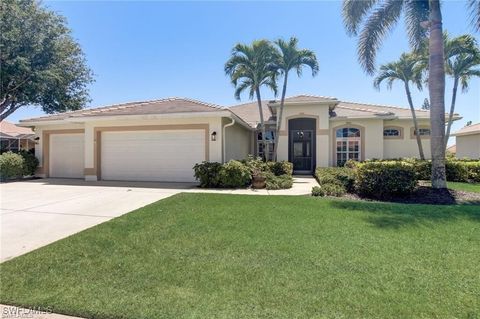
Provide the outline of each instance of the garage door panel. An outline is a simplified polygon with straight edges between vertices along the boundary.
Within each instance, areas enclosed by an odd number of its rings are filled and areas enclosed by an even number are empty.
[[[101,146],[101,163],[102,179],[109,180],[167,181],[194,181],[192,167],[197,163],[205,160],[205,132],[201,130],[173,130],[170,131],[103,132]]]
[[[84,178],[84,133],[79,133],[77,134],[51,134],[50,137],[49,172],[50,177],[57,178]]]

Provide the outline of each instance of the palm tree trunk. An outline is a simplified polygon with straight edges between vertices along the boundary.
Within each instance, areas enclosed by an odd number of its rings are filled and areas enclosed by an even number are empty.
[[[257,87],[255,91],[256,93],[259,111],[260,117],[260,122],[262,134],[262,141],[264,154],[264,158],[267,162],[269,160],[268,156],[268,152],[266,140],[266,134],[265,125],[264,121],[262,104],[260,92],[260,89]]]
[[[450,135],[451,128],[453,117],[455,106],[459,79],[455,76],[454,81],[451,104],[450,108],[449,117],[447,125],[447,129],[445,137],[445,148],[446,150],[447,146]]]
[[[277,155],[279,139],[279,135],[281,128],[281,124],[283,119],[283,115],[284,103],[286,94],[288,78],[288,72],[286,72],[284,77],[284,81],[282,91],[279,110],[278,112],[276,129],[275,140],[274,149],[273,160],[277,162]]]
[[[432,187],[437,189],[446,188],[445,155],[445,85],[444,52],[444,44],[442,30],[442,18],[439,0],[429,0],[430,10],[429,22],[430,26],[429,45],[429,92],[431,107],[430,111],[432,171],[431,179]]]
[[[416,140],[419,152],[420,158],[421,160],[425,160],[425,158],[422,144],[420,135],[419,134],[417,116],[416,118],[416,113],[414,108],[410,90],[409,87],[408,82],[405,82],[405,87],[407,98],[409,104],[413,119],[416,138]]]

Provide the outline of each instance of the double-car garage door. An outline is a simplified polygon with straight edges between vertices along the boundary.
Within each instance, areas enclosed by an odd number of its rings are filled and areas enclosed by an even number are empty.
[[[205,131],[200,129],[189,129],[187,130],[128,131],[106,131],[101,133],[99,152],[99,173],[102,180],[135,181],[158,181],[189,182],[194,181],[192,166],[206,159],[206,150]],[[84,147],[83,134],[58,134],[58,137],[52,134],[51,138],[50,159],[51,157],[50,176],[55,177],[83,177],[84,161]],[[59,155],[60,149],[71,142],[66,150]]]

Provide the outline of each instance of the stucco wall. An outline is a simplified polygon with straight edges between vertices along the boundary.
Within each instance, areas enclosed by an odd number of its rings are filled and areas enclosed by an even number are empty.
[[[456,158],[463,158],[480,159],[480,134],[473,134],[475,135],[456,136]]]
[[[225,161],[233,159],[240,160],[246,158],[251,151],[252,136],[249,130],[242,126],[238,124],[233,125],[225,128],[225,137],[226,141],[225,146],[226,149],[225,154],[226,156]],[[230,123],[230,121],[224,119],[224,125]]]
[[[419,158],[419,153],[416,138],[412,136],[412,130],[414,125],[412,120],[395,120],[391,121],[384,121],[384,127],[391,127],[389,126],[400,127],[403,129],[403,135],[401,139],[383,138],[384,159],[406,157],[414,157]],[[426,158],[430,158],[431,151],[430,148],[430,137],[422,137],[421,141],[422,143],[424,153]],[[419,121],[419,127],[430,127],[429,121],[427,120]]]

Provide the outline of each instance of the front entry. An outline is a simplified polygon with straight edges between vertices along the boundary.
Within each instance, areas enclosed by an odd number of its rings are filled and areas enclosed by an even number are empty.
[[[295,174],[311,174],[314,172],[316,159],[316,146],[315,148],[316,140],[316,120],[308,118],[300,118],[289,120],[289,161],[293,163],[293,169]]]

